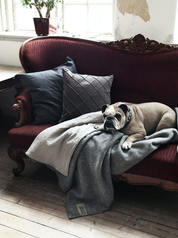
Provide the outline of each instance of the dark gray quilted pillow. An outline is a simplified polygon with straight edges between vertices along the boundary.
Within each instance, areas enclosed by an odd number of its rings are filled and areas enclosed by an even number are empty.
[[[102,106],[105,104],[111,104],[110,93],[111,87],[113,80],[113,75],[107,76],[96,76],[88,75],[74,74],[69,70],[63,67],[63,112],[60,121],[61,122],[74,118],[86,113],[93,112],[101,110]]]

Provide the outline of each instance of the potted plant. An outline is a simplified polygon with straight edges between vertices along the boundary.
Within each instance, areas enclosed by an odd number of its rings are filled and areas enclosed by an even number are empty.
[[[55,6],[58,6],[56,5],[62,1],[60,0],[22,0],[22,5],[30,8],[34,7],[37,9],[39,16],[39,18],[34,18],[34,21],[36,33],[38,35],[48,35],[49,33],[49,25],[50,27],[49,21],[50,15],[50,11],[54,9]],[[42,9],[45,8],[46,8],[46,13],[44,18],[42,14]],[[54,27],[51,28],[54,30]]]

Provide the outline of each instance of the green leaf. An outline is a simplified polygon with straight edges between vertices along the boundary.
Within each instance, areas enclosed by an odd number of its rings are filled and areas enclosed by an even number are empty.
[[[50,12],[59,2],[60,4],[61,0],[21,0],[23,6],[29,7],[32,8],[33,6],[37,8],[38,8],[38,12],[40,12],[39,15],[41,12],[41,8],[46,7],[50,9]]]

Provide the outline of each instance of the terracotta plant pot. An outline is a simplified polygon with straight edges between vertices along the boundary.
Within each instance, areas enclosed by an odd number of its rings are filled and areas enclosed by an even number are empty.
[[[40,36],[45,36],[49,34],[49,18],[33,18],[34,20],[35,30],[37,35],[39,36],[42,35]]]

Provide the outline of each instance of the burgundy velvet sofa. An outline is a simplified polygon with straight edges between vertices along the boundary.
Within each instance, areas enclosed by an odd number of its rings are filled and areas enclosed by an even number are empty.
[[[146,38],[140,34],[132,38],[113,42],[98,42],[81,39],[54,36],[33,38],[27,41],[21,46],[20,53],[20,57],[21,63],[26,72],[36,72],[54,68],[61,64],[65,61],[66,56],[70,56],[74,61],[77,67],[78,73],[102,76],[114,74],[114,79],[111,91],[111,102],[123,101],[135,103],[157,101],[168,105],[173,108],[178,107],[178,51],[176,47],[162,44]],[[113,181],[124,181],[136,185],[146,184],[159,186],[161,188],[172,191],[178,191],[178,160],[177,145],[173,144],[167,144],[162,146],[147,157],[124,173],[117,175],[113,175]],[[13,169],[13,173],[17,176],[24,170],[25,166],[24,160],[25,156],[25,152],[29,147],[37,135],[43,130],[54,124],[32,125],[33,115],[33,110],[31,102],[31,98],[28,90],[26,90],[16,97],[16,102],[12,109],[18,111],[20,116],[15,128],[11,129],[8,133],[10,144],[8,151],[9,157],[17,163],[18,167]]]

